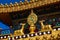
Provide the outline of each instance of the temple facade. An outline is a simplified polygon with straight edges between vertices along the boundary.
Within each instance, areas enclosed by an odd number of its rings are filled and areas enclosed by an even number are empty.
[[[29,1],[25,0],[24,2],[20,1],[19,3],[17,2],[14,3],[16,4],[10,3],[10,5],[6,4],[5,5],[1,4],[0,7],[0,21],[1,19],[4,23],[9,25],[9,28],[13,30],[11,30],[12,32],[12,33],[4,35],[1,35],[0,38],[2,40],[60,40],[60,0],[31,0]]]

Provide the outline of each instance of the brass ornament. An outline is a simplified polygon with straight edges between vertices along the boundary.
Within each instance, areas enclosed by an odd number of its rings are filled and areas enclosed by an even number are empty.
[[[22,25],[22,28],[18,30],[14,31],[14,36],[23,35],[24,35],[23,29],[24,30],[25,23],[21,23],[20,25]]]
[[[29,31],[30,29],[30,33],[36,33],[34,31],[36,28],[34,24],[36,23],[38,19],[37,15],[32,11],[34,10],[31,10],[31,14],[28,16],[27,21],[30,26]]]
[[[27,21],[29,25],[32,25],[36,23],[38,19],[37,15],[32,11],[34,10],[31,10],[31,14],[28,16]]]

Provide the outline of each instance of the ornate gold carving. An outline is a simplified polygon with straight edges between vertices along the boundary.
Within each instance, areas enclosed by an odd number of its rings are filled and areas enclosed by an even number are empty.
[[[24,31],[23,33],[25,23],[24,23],[19,24],[23,26],[22,27],[20,30],[16,30],[14,33],[14,36],[24,35]]]
[[[43,30],[45,26],[44,26],[43,22],[45,21],[43,20],[41,21],[40,21],[42,29],[41,27],[42,31]]]
[[[27,21],[29,25],[34,24],[36,23],[38,19],[37,15],[32,11],[34,10],[31,10],[31,14],[28,16]]]
[[[46,20],[41,20],[43,21],[39,21],[41,24],[41,31],[52,30],[51,25],[44,25],[43,22]]]
[[[30,35],[32,33],[36,33],[34,32],[36,28],[37,27],[33,24],[29,26],[31,27],[29,29],[30,31]]]
[[[55,3],[55,2],[59,2],[60,0],[50,0],[49,2],[48,0],[41,1],[41,0],[33,0],[33,1],[32,0],[30,2],[25,2],[23,3],[24,2],[16,3],[16,4],[10,4],[11,5],[6,6],[2,4],[2,6],[0,5],[0,7],[2,7],[0,8],[0,13],[2,13],[2,12],[12,12],[12,11],[20,11],[20,10],[25,10],[25,9],[35,8],[35,7],[39,7],[39,6],[46,5],[46,4]],[[19,6],[20,7],[20,9],[19,8],[17,8],[19,10],[13,9],[13,7],[15,8]],[[7,11],[1,10],[4,8]],[[25,8],[22,8],[24,4]],[[28,5],[30,5],[29,7]],[[10,8],[10,10],[8,10]],[[10,11],[11,9],[12,11]],[[35,4],[37,4],[35,5]],[[14,6],[12,7],[12,6]],[[1,9],[1,8],[3,8]],[[38,4],[37,3],[38,3]],[[27,6],[28,6],[28,7]],[[13,10],[12,9],[13,9]]]
[[[38,18],[36,14],[34,14],[33,10],[31,10],[31,14],[28,16],[27,21],[30,26],[30,30],[29,28],[30,32],[30,33],[34,33],[34,31],[36,28],[34,24],[36,23]]]

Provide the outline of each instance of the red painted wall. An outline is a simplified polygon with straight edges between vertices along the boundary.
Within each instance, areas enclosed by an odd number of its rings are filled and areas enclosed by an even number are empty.
[[[9,13],[0,13],[0,20],[3,20],[3,22],[8,24],[11,25],[12,25],[12,22],[10,18]]]

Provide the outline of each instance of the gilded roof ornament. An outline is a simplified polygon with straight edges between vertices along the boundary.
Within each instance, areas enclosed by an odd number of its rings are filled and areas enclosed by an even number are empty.
[[[18,3],[16,1],[14,5],[13,3],[13,6],[18,6]]]
[[[27,2],[29,0],[24,0]]]
[[[21,0],[19,4],[21,5],[24,4]]]
[[[29,25],[34,24],[36,23],[38,19],[37,15],[32,11],[34,10],[31,10],[31,14],[28,16],[27,21]]]
[[[0,3],[1,7],[5,7],[4,6],[1,2],[1,5]]]
[[[20,3],[12,4],[11,2],[10,5],[4,5],[2,4],[0,6],[1,9],[0,9],[0,13],[2,13],[2,12],[12,12],[12,11],[9,11],[13,9],[13,11],[27,10],[26,9],[35,8],[35,7],[39,7],[43,5],[50,5],[51,3],[54,4],[54,3],[58,2],[59,4],[60,0],[50,0],[49,2],[48,0],[44,0],[44,2],[40,0],[30,0],[30,1],[28,1],[26,0],[27,2],[22,2],[21,0]],[[19,10],[13,9],[13,7],[16,8]],[[6,11],[2,10],[4,8]],[[20,8],[17,8],[17,7],[20,7]],[[24,7],[22,8],[22,7]],[[47,1],[48,1],[48,2]],[[9,10],[8,10],[9,9]]]
[[[11,2],[9,6],[11,7],[14,6]]]
[[[28,4],[30,2],[27,0],[25,0],[24,4]]]
[[[8,4],[6,2],[5,6],[8,7]]]

